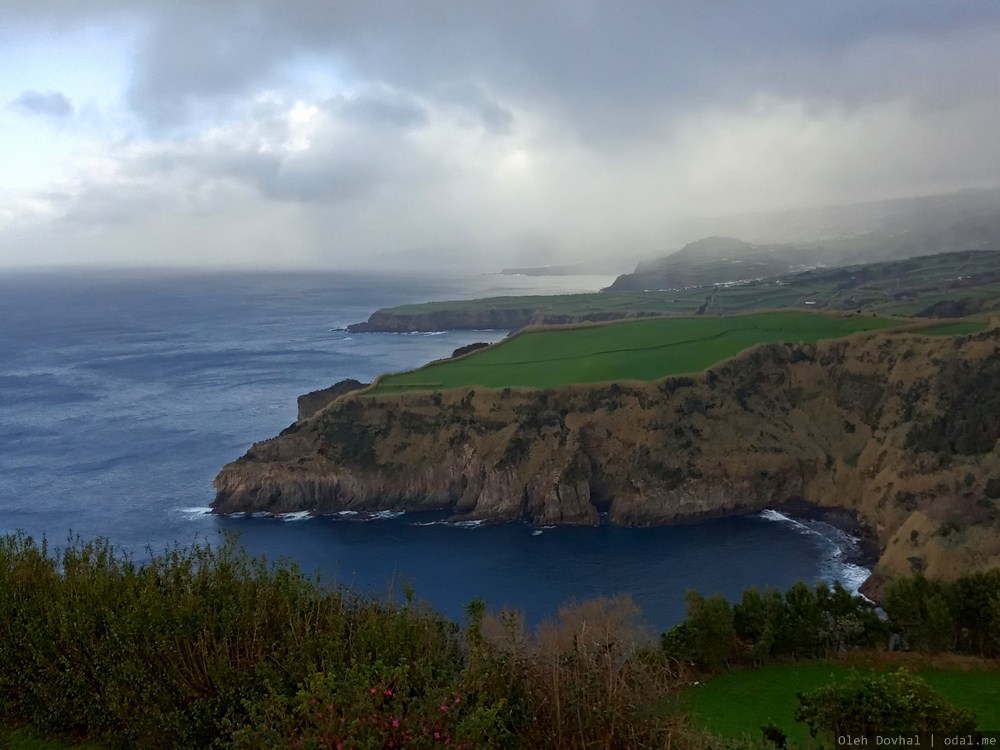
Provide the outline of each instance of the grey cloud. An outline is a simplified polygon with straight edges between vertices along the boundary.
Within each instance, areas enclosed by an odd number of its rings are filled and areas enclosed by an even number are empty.
[[[309,1],[221,0],[207,4],[150,0],[132,5],[129,13],[146,15],[148,33],[138,48],[129,98],[134,108],[153,126],[170,127],[279,79],[284,65],[304,54],[328,60],[331,70],[430,97],[471,80],[483,83],[502,100],[518,101],[563,117],[586,136],[641,130],[650,117],[705,106],[739,107],[766,94],[854,106],[903,94],[929,100],[978,97],[997,84],[1000,51],[1000,4],[989,2],[942,3],[931,0],[845,0],[835,3],[803,3],[799,0],[774,0],[751,3],[652,0],[623,4],[590,0],[485,0],[416,4],[399,0],[317,3]],[[89,2],[90,13],[123,14],[124,2]],[[486,124],[503,130],[503,107],[481,109]],[[11,1],[13,14],[41,23],[42,12],[20,9]],[[935,40],[947,40],[950,54],[929,59]],[[986,37],[990,42],[975,50],[964,49],[963,40]],[[897,51],[896,59],[880,58],[870,49],[886,48]]]
[[[326,102],[328,109],[337,115],[367,126],[388,126],[406,129],[422,126],[428,122],[428,116],[424,107],[411,96],[388,90],[373,89],[364,91],[358,95],[351,97],[339,96]]]
[[[71,101],[63,93],[56,91],[47,91],[43,92],[32,90],[26,90],[8,104],[9,108],[31,115],[40,116],[57,120],[67,119],[73,115],[75,110]]]
[[[488,131],[497,135],[502,135],[510,133],[515,121],[513,112],[494,98],[487,94],[482,87],[469,81],[461,81],[445,85],[437,92],[442,101],[452,104],[462,109],[480,123]]]

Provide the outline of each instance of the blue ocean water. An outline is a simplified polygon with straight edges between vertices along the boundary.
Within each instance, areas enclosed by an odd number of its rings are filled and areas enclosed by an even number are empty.
[[[295,420],[296,396],[347,377],[364,380],[449,355],[459,345],[502,338],[504,331],[415,334],[350,334],[342,329],[383,306],[435,299],[597,289],[608,279],[483,276],[383,276],[337,273],[289,274],[65,271],[0,273],[0,533],[20,530],[57,544],[72,536],[105,538],[136,557],[235,531],[251,553],[293,559],[307,571],[360,592],[379,595],[412,584],[418,597],[454,618],[477,596],[492,606],[520,608],[532,624],[554,614],[562,603],[597,596],[630,593],[654,628],[665,628],[683,617],[683,596],[688,587],[736,598],[747,585],[786,587],[797,580],[839,579],[856,589],[866,572],[845,562],[854,539],[820,522],[797,522],[773,512],[668,528],[534,528],[525,524],[447,524],[435,516],[301,518],[217,517],[206,512],[214,494],[210,483],[220,467]]]

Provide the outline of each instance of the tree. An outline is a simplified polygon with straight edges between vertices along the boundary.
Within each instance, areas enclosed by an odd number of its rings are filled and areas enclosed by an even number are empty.
[[[891,628],[902,635],[908,647],[915,650],[939,651],[950,648],[954,641],[954,616],[949,606],[947,586],[941,582],[931,581],[919,573],[910,577],[898,579],[891,584],[887,590],[883,607],[889,618]]]
[[[741,602],[733,607],[734,624],[737,637],[746,647],[749,656],[756,665],[774,655],[777,638],[783,627],[784,603],[780,592],[770,589],[762,592],[754,586],[743,591]]]
[[[840,581],[835,581],[832,588],[821,582],[816,588],[816,598],[822,622],[818,639],[828,655],[834,651],[843,651],[851,647],[872,646],[885,636],[885,627],[878,615],[875,606],[862,597],[853,595],[843,587]]]
[[[989,571],[969,573],[960,577],[950,585],[948,599],[951,613],[960,636],[958,647],[982,656],[997,656],[999,646],[996,615],[1000,602],[1000,568]]]
[[[783,622],[784,626],[778,645],[779,650],[797,656],[810,656],[817,655],[819,650],[820,633],[823,621],[816,594],[802,582],[797,582],[785,593],[785,616]]]
[[[719,671],[728,666],[735,644],[735,633],[732,608],[722,596],[717,594],[707,599],[696,591],[690,590],[686,595],[687,619],[671,629],[661,637],[661,644],[665,652],[673,658],[693,662],[701,668],[710,671]]]

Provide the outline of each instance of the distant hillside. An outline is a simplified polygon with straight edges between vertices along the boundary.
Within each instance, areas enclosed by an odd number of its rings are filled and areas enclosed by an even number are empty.
[[[898,259],[951,251],[1000,249],[1000,189],[965,191],[953,194],[855,205],[717,219],[696,224],[716,233],[724,232],[742,237],[713,236],[690,243],[676,252],[639,265],[633,273],[621,275],[609,288],[616,291],[637,291],[671,289],[766,278],[808,268],[837,266]]]
[[[615,291],[678,290],[721,283],[777,277],[820,265],[823,250],[817,245],[802,245],[780,244],[755,245],[733,237],[710,237],[688,244],[675,253],[655,260],[639,264],[633,273],[620,275],[608,289]]]
[[[792,307],[877,311],[885,313],[934,317],[957,317],[1000,309],[1000,250],[954,252],[838,268],[823,268],[771,276],[763,280],[691,286],[680,290],[656,291],[639,294],[629,291],[608,291],[590,294],[504,297],[424,303],[377,310],[366,322],[349,325],[351,332],[391,331],[400,332],[475,329],[518,329],[530,324],[577,323],[662,315],[712,315]],[[719,238],[716,247],[737,248],[747,243]]]
[[[970,189],[951,193],[855,204],[684,220],[680,228],[687,237],[703,237],[715,235],[737,236],[751,243],[773,243],[790,244],[832,241],[864,240],[878,237],[902,244],[907,236],[914,240],[920,254],[938,251],[979,248],[994,245],[1000,220],[1000,188]]]

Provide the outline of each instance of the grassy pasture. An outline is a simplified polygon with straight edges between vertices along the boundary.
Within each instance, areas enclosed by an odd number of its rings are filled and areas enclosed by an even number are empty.
[[[762,725],[774,724],[786,733],[790,742],[803,746],[817,746],[817,741],[810,738],[806,726],[794,721],[798,692],[809,692],[835,680],[846,678],[851,671],[865,673],[876,670],[831,662],[814,662],[803,664],[775,665],[718,676],[701,685],[689,687],[680,696],[681,703],[695,725],[721,737],[736,738],[745,735],[760,739]],[[958,671],[938,669],[920,669],[917,673],[953,703],[975,712],[980,730],[996,730],[1000,725],[1000,671]]]
[[[973,320],[961,320],[955,321],[938,323],[917,329],[916,332],[922,335],[937,336],[966,335],[986,330],[987,326],[985,322]]]
[[[781,311],[725,318],[710,317],[645,319],[601,325],[524,331],[495,346],[458,359],[435,362],[412,371],[384,376],[375,388],[376,392],[424,389],[445,389],[471,386],[492,387],[552,387],[569,384],[629,380],[647,381],[682,373],[698,372],[757,343],[788,342],[810,342],[899,325],[899,320],[869,316],[833,316],[801,311]]]

